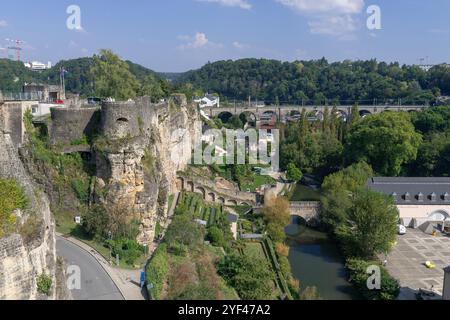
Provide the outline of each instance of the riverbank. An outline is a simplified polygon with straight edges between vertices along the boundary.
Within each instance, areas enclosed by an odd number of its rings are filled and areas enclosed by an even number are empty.
[[[331,241],[326,233],[310,228],[302,224],[294,217],[292,222],[285,230],[290,248],[289,259],[293,275],[299,281],[302,290],[309,286],[315,286],[323,300],[357,300],[362,299],[356,288],[347,281],[348,275],[345,266],[345,262],[339,251],[337,246]]]

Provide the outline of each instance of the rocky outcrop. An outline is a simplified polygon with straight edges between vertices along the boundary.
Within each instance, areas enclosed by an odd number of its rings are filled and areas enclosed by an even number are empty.
[[[0,132],[0,177],[15,180],[24,189],[29,202],[28,209],[16,212],[19,223],[19,232],[0,240],[0,300],[7,299],[20,299],[24,300],[35,299],[55,299],[57,290],[52,290],[49,296],[38,293],[37,280],[40,275],[45,274],[51,278],[55,284],[56,251],[55,246],[55,230],[54,221],[51,214],[47,197],[34,186],[19,158],[18,152],[11,139],[10,134]]]
[[[140,233],[137,240],[142,244],[151,244],[155,236],[155,229],[158,222],[164,227],[168,220],[167,213],[169,195],[176,192],[176,175],[178,171],[184,170],[191,157],[190,152],[183,152],[174,157],[173,152],[182,145],[183,151],[190,150],[195,141],[200,141],[201,129],[197,122],[198,118],[196,105],[188,105],[184,96],[173,96],[168,102],[157,105],[151,104],[149,99],[144,98],[133,101],[117,103],[107,103],[103,105],[101,119],[102,124],[101,131],[105,140],[96,143],[95,148],[97,163],[97,170],[95,186],[95,197],[94,201],[103,203],[112,216],[125,215],[127,222],[137,219],[140,223]]]

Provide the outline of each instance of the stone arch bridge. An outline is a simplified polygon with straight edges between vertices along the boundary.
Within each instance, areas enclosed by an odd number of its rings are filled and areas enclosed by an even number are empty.
[[[234,190],[219,188],[216,186],[215,182],[199,177],[191,177],[184,175],[178,175],[177,180],[177,189],[180,191],[186,191],[200,194],[204,200],[208,202],[221,204],[227,206],[239,206],[244,205],[254,207],[257,203],[257,194],[255,193],[243,192],[238,190]]]
[[[331,112],[332,106],[305,106],[297,105],[275,106],[253,107],[242,105],[238,105],[234,106],[216,108],[212,107],[203,109],[210,117],[216,117],[225,114],[237,115],[246,114],[246,113],[251,115],[258,121],[270,115],[275,115],[280,120],[285,118],[293,114],[301,114],[302,110],[305,109],[307,113],[312,114],[319,118],[324,112],[327,107]],[[360,105],[358,108],[361,116],[365,116],[384,112],[393,111],[419,112],[429,107],[428,106],[422,105],[384,105],[380,106],[368,105]],[[338,106],[336,107],[341,117],[348,117],[351,111],[352,105],[346,106]]]
[[[316,225],[320,222],[321,202],[290,202],[290,206],[291,216],[303,218],[309,225]]]

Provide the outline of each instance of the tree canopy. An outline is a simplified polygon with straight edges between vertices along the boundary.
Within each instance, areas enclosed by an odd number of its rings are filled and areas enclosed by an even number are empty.
[[[450,68],[444,65],[434,67],[428,73],[417,66],[400,65],[396,63],[387,63],[374,60],[364,61],[348,61],[330,63],[324,58],[319,60],[286,62],[264,59],[244,59],[233,61],[229,60],[209,63],[199,69],[188,72],[179,76],[174,80],[178,83],[189,82],[205,91],[220,93],[222,97],[230,100],[235,99],[246,101],[249,97],[270,103],[305,103],[323,104],[327,103],[331,105],[337,102],[359,101],[363,103],[372,103],[375,98],[381,101],[402,98],[404,103],[417,103],[434,102],[437,95],[441,94],[450,94]]]
[[[398,112],[385,112],[367,117],[358,122],[351,130],[347,142],[347,156],[350,163],[360,161],[365,161],[369,163],[378,174],[389,176],[397,176],[401,173],[402,165],[415,160],[417,156],[417,152],[422,140],[421,135],[416,132],[408,113]]]

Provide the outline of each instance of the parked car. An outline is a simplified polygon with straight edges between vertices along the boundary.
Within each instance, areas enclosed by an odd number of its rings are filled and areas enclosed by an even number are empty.
[[[407,228],[404,226],[399,224],[398,227],[398,234],[401,235],[405,235],[407,232]]]

